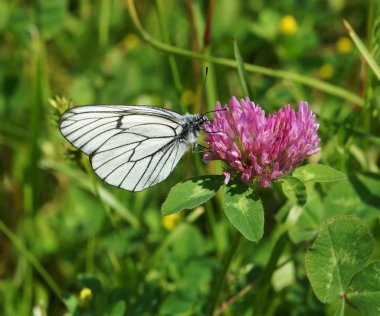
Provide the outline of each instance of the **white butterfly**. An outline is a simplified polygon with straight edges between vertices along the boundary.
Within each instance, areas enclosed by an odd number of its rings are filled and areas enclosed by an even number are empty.
[[[67,111],[60,117],[60,129],[63,136],[74,146],[89,155],[92,167],[96,174],[107,183],[123,189],[136,192],[152,186],[167,178],[180,159],[190,146],[194,150],[198,136],[208,118],[203,114],[189,114],[181,115],[170,110],[149,106],[98,105],[100,106],[78,106]]]

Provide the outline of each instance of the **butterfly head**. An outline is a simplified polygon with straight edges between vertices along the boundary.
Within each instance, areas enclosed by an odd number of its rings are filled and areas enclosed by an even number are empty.
[[[204,114],[196,114],[192,115],[190,114],[186,114],[185,117],[186,124],[188,128],[189,132],[191,130],[195,132],[198,131],[198,134],[202,129],[203,131],[203,125],[209,120],[207,116]]]
[[[203,126],[206,121],[208,121],[208,119],[206,115],[202,114],[188,114],[184,115],[184,117],[185,122],[183,128],[182,136],[182,140],[187,142],[190,144],[192,144],[197,143],[196,142],[201,130],[203,130]]]

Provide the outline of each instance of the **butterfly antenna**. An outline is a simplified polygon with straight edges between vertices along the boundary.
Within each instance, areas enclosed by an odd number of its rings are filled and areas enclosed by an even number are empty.
[[[203,88],[202,103],[202,109],[201,113],[205,114],[212,113],[220,111],[226,111],[226,109],[215,110],[204,112],[205,108],[206,98],[206,83],[208,72],[208,68],[206,65],[205,73],[204,84]]]
[[[202,104],[202,112],[206,111],[205,110],[206,96],[206,83],[208,71],[208,67],[206,65],[205,74],[204,83],[203,87]]]

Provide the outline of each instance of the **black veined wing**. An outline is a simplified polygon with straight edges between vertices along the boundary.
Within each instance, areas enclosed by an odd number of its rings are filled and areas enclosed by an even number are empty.
[[[175,112],[157,107],[145,106],[134,106],[100,105],[98,106],[81,106],[70,109],[61,116],[60,123],[60,129],[62,134],[71,144],[90,156],[91,165],[96,174],[103,180],[111,185],[131,191],[139,191],[152,186],[166,179],[188,148],[195,145],[200,131],[207,118],[200,114],[193,115],[189,114],[181,115]]]

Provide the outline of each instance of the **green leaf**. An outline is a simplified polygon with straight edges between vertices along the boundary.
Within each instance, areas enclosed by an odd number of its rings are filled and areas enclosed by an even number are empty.
[[[53,36],[57,33],[64,23],[67,12],[68,2],[67,0],[39,0],[37,6],[37,15],[38,25],[42,33],[45,38],[49,38]]]
[[[250,29],[253,34],[259,37],[263,38],[269,42],[275,41],[276,37],[278,33],[278,26],[280,21],[280,17],[278,12],[272,8],[262,8],[258,17],[255,21],[251,21],[250,25]]]
[[[349,289],[350,290],[347,296],[348,301],[365,315],[371,316],[372,315],[378,315],[380,308],[380,260],[373,262],[365,267],[359,272],[357,273],[353,279]]]
[[[289,236],[294,243],[298,243],[304,241],[309,241],[315,238],[319,230],[320,224],[325,220],[332,216],[331,211],[327,216],[322,203],[320,195],[314,190],[309,192],[307,204],[303,208],[302,212],[290,228],[289,231]]]
[[[305,260],[306,272],[315,294],[322,303],[330,303],[339,298],[348,291],[348,287],[351,279],[362,267],[373,251],[374,243],[372,235],[364,221],[354,216],[336,216],[322,224],[319,235],[310,249],[306,253]]]
[[[341,300],[339,304],[338,309],[336,311],[335,316],[344,316],[345,314],[345,308],[346,304],[344,300]]]
[[[322,222],[336,215],[354,215],[364,219],[372,219],[379,216],[380,204],[380,176],[372,173],[366,173],[348,177],[348,181],[337,182],[328,187],[328,191],[323,201],[318,193],[314,189],[308,192],[307,202],[303,210],[298,219],[290,229],[289,234],[294,243],[298,243],[302,241],[308,241],[314,238],[317,233]]]
[[[180,232],[176,237],[175,241],[171,247],[173,254],[175,257],[175,262],[182,264],[188,263],[193,257],[197,257],[207,252],[208,249],[206,241],[196,227],[185,223],[184,222],[183,227]]]
[[[67,292],[65,292],[62,294],[62,298],[63,302],[68,310],[68,311],[73,312],[74,312],[78,305],[78,299],[76,295],[71,294]]]
[[[305,184],[300,180],[294,177],[289,176],[282,179],[282,189],[284,193],[288,198],[291,201],[298,204],[298,205],[303,206],[306,204],[307,200],[307,193]]]
[[[163,204],[161,209],[162,215],[169,215],[177,212],[184,209],[191,209],[205,202],[215,195],[215,194],[221,187],[224,183],[224,176],[218,175],[206,175],[185,180],[172,187],[169,193],[167,198]]]
[[[102,284],[99,279],[95,277],[90,274],[83,273],[79,273],[77,277],[79,282],[80,283],[82,287],[86,287],[91,289],[93,293],[98,294],[98,293],[102,293]]]
[[[263,235],[264,215],[263,207],[261,201],[252,188],[238,180],[232,180],[227,187],[224,199],[224,210],[226,215],[234,227],[240,231],[245,238],[251,241],[257,241],[261,239]]]
[[[358,173],[350,177],[350,180],[356,192],[360,197],[363,203],[364,203],[373,209],[380,210],[380,175],[376,173]],[[376,214],[379,215],[379,213]]]
[[[123,316],[125,312],[126,307],[126,303],[122,300],[120,300],[114,305],[112,307],[110,311],[106,313],[106,316]]]
[[[192,302],[183,297],[176,293],[175,293],[168,295],[162,303],[160,309],[160,315],[185,315],[189,314],[190,315],[189,311],[191,310],[192,306]]]
[[[380,179],[379,175],[371,174],[357,174],[354,176],[350,176],[348,181],[337,183],[332,187],[329,190],[324,201],[326,212],[332,215],[345,214],[352,214],[362,218],[369,219],[379,216],[380,204]]]
[[[328,166],[319,164],[309,164],[296,169],[292,174],[295,177],[299,179],[304,182],[326,182],[341,181],[346,179],[346,175],[342,172],[334,169]]]
[[[244,66],[244,62],[241,56],[236,37],[234,37],[234,42],[233,40],[234,46],[234,52],[237,65],[238,74],[239,80],[243,93],[243,95],[247,96],[252,97],[252,95],[250,87],[246,73]]]

